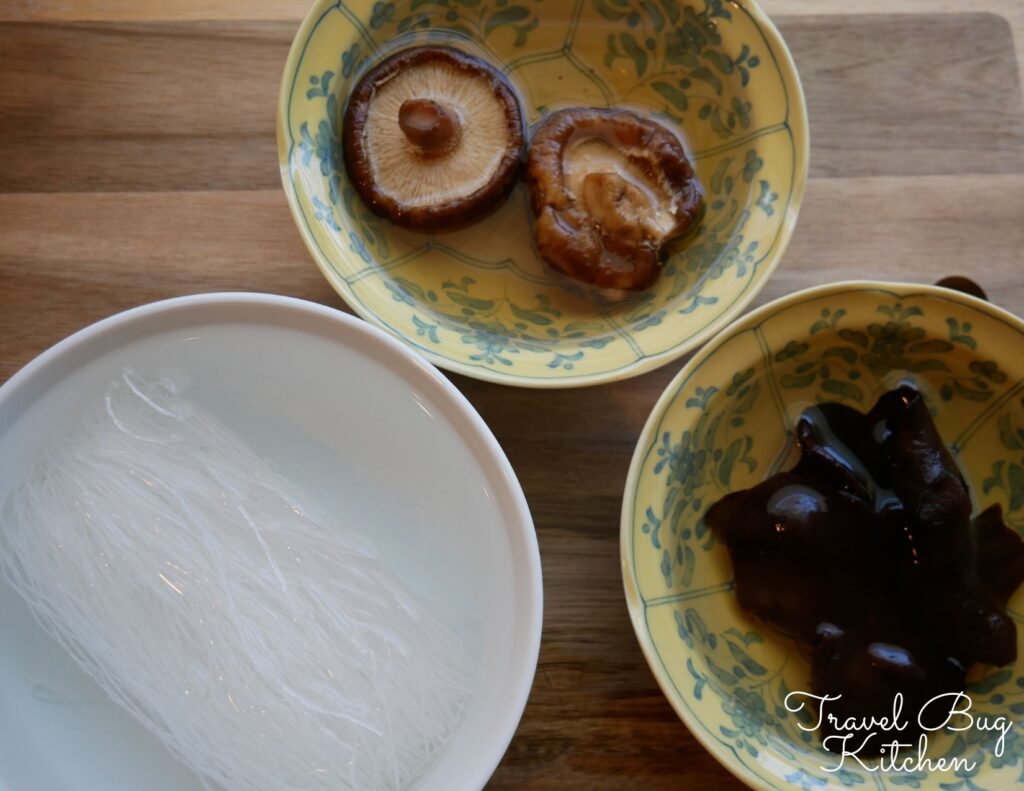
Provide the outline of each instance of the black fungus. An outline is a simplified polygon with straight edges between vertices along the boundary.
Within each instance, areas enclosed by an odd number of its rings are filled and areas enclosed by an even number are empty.
[[[779,473],[753,488],[730,494],[707,509],[706,522],[730,550],[740,606],[807,645],[811,656],[811,691],[816,695],[842,695],[829,708],[840,720],[891,715],[895,693],[902,693],[912,728],[899,734],[902,743],[916,738],[916,710],[937,694],[963,691],[965,670],[977,661],[1001,666],[1016,659],[1016,627],[1005,611],[1006,602],[1024,579],[1024,541],[1005,525],[998,505],[971,519],[971,492],[935,426],[923,396],[905,385],[883,395],[867,415],[842,404],[826,403],[809,408],[798,419],[795,431],[802,457],[792,471]],[[823,739],[834,732],[826,720],[820,729]],[[883,744],[895,734],[882,732]]]

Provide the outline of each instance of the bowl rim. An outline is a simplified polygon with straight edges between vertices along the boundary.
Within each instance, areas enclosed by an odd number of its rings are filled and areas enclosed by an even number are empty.
[[[763,791],[781,791],[782,786],[777,786],[758,776],[737,760],[733,751],[712,736],[669,677],[649,631],[646,627],[646,606],[639,592],[633,550],[634,523],[633,514],[636,504],[636,493],[647,453],[662,420],[683,382],[726,343],[760,323],[768,315],[778,315],[808,300],[840,293],[886,291],[902,297],[940,297],[948,302],[959,303],[984,312],[1016,329],[1024,338],[1024,319],[985,300],[945,287],[900,281],[850,280],[806,288],[769,302],[748,313],[699,350],[670,380],[652,408],[637,439],[625,482],[620,519],[619,551],[624,594],[631,623],[645,660],[660,689],[678,716],[697,741],[728,771],[750,787]]]
[[[536,531],[522,487],[500,444],[472,404],[446,377],[405,344],[371,324],[327,306],[291,297],[262,293],[226,292],[192,295],[157,301],[122,311],[80,329],[37,355],[0,386],[0,439],[31,404],[33,389],[49,389],[48,377],[64,378],[68,373],[88,364],[95,356],[125,343],[124,333],[136,327],[150,325],[176,313],[183,322],[174,326],[188,326],[190,313],[199,324],[220,320],[250,323],[254,320],[272,325],[279,322],[267,317],[280,316],[281,325],[290,318],[308,331],[329,330],[323,335],[333,343],[366,348],[372,358],[395,373],[400,379],[437,404],[475,457],[494,490],[491,495],[503,514],[511,549],[509,556],[518,567],[514,578],[519,586],[516,614],[522,619],[525,641],[519,644],[520,657],[509,669],[510,686],[508,704],[494,721],[495,739],[491,748],[479,751],[464,766],[472,788],[483,788],[499,764],[520,723],[533,682],[538,661],[543,617],[543,587],[541,561]],[[118,333],[122,339],[112,347],[102,343]],[[61,365],[70,366],[70,372],[56,373]]]
[[[660,353],[641,357],[620,368],[561,378],[531,377],[469,364],[443,355],[391,327],[354,295],[353,289],[336,271],[316,241],[300,207],[289,165],[295,144],[290,135],[289,110],[299,64],[307,48],[312,30],[329,11],[344,4],[344,0],[315,0],[295,35],[283,68],[276,111],[276,133],[280,176],[291,216],[310,255],[331,287],[358,316],[415,349],[433,364],[445,370],[479,380],[519,387],[541,389],[564,389],[599,385],[631,378],[658,368],[695,350],[724,329],[747,308],[768,281],[784,255],[793,235],[806,188],[810,150],[810,143],[805,94],[793,57],[778,29],[755,0],[732,0],[748,13],[763,35],[769,51],[775,58],[789,106],[786,122],[793,140],[794,160],[790,201],[772,246],[759,265],[752,288],[748,288],[715,319],[685,340]]]

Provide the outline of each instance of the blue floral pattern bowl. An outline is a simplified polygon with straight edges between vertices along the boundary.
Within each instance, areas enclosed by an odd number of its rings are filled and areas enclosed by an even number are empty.
[[[486,380],[532,387],[570,387],[621,379],[649,370],[694,349],[721,330],[749,304],[779,261],[794,227],[807,176],[808,138],[804,100],[794,65],[779,34],[753,0],[580,0],[574,4],[527,0],[318,0],[297,35],[285,68],[278,107],[278,147],[284,190],[304,241],[329,282],[357,313],[407,342],[443,368]],[[526,190],[521,184],[502,208],[479,224],[454,233],[422,234],[398,228],[366,211],[347,180],[339,141],[342,109],[350,88],[367,66],[395,48],[427,42],[450,42],[497,64],[522,97],[527,122],[534,128],[550,109],[575,105],[633,107],[680,128],[706,190],[707,212],[688,244],[668,259],[658,283],[638,298],[621,304],[600,300],[559,279],[539,258],[533,243]]]
[[[941,432],[969,480],[977,511],[1000,502],[1009,525],[1024,535],[1024,321],[985,302],[942,288],[904,284],[842,283],[797,293],[753,311],[700,351],[676,376],[656,405],[640,437],[627,480],[622,514],[621,549],[626,598],[640,645],[665,694],[688,727],[725,766],[753,787],[761,789],[873,788],[991,791],[1021,786],[1024,773],[1024,587],[1010,600],[1010,613],[1018,625],[1019,658],[1013,667],[975,669],[968,688],[974,715],[1003,716],[1015,723],[1000,745],[997,733],[974,728],[930,734],[929,759],[962,759],[959,769],[917,768],[873,772],[879,756],[864,757],[866,766],[848,758],[837,772],[835,755],[822,751],[816,734],[804,729],[812,717],[805,711],[791,713],[784,704],[789,691],[808,690],[809,666],[794,644],[741,611],[735,599],[730,558],[703,521],[707,508],[726,493],[749,487],[796,461],[793,423],[806,406],[823,401],[840,401],[862,409],[900,382],[911,381],[924,393]]]

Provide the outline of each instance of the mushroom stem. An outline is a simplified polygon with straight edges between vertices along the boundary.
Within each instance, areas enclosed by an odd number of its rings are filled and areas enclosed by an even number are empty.
[[[459,120],[455,113],[438,102],[428,99],[410,99],[403,102],[399,110],[399,125],[406,137],[419,151],[423,156],[432,157],[447,154],[457,146],[461,138],[462,128]]]

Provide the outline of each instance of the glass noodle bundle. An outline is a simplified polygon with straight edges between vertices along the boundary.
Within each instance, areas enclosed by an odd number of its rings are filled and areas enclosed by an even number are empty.
[[[380,561],[367,537],[311,510],[298,491],[227,428],[165,381],[148,382],[126,370],[80,427],[47,450],[0,503],[0,574],[28,603],[39,622],[107,692],[213,788],[246,790],[323,789],[402,789],[421,774],[455,730],[468,695],[470,664],[458,638],[432,615]]]

